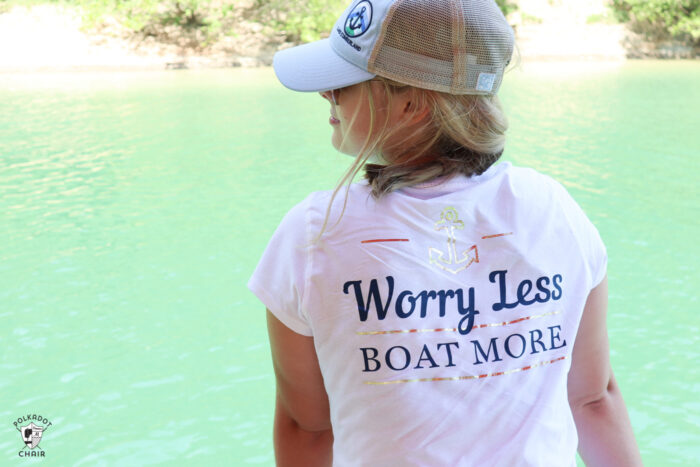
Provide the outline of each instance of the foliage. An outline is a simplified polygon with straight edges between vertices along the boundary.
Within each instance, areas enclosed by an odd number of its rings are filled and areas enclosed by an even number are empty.
[[[154,36],[163,41],[175,41],[175,30],[190,36],[195,43],[188,45],[205,46],[225,34],[231,34],[235,28],[235,21],[244,16],[265,26],[268,32],[292,42],[308,42],[318,39],[328,32],[348,4],[347,0],[143,0],[0,0],[0,11],[9,9],[12,5],[22,5],[48,3],[76,6],[81,7],[84,24],[89,28],[98,26],[111,16],[127,28],[137,33]],[[495,0],[506,15],[518,9],[516,0]]]
[[[541,24],[543,21],[543,19],[537,16],[533,15],[523,12],[521,16],[522,18],[523,23],[537,24]]]
[[[590,15],[586,18],[586,24],[595,24],[599,23],[606,24],[614,24],[618,23],[618,20],[610,14],[606,13],[598,13]]]
[[[234,10],[234,0],[170,0],[166,1],[152,0],[73,0],[69,2],[81,7],[87,24],[93,26],[98,24],[106,18],[111,16],[117,19],[123,25],[132,31],[157,37],[168,42],[173,31],[193,35],[193,46],[204,46],[215,40],[222,34],[226,33],[226,27],[231,26]]]
[[[50,3],[57,3],[57,0],[0,0],[0,14],[8,12],[16,6],[20,6],[29,8],[33,6],[38,5]]]
[[[288,41],[295,42],[307,42],[318,40],[322,34],[328,32],[347,5],[347,0],[308,0],[304,1],[294,0],[256,0],[253,8],[254,18],[269,26],[276,32],[283,34]]]
[[[611,0],[611,6],[617,18],[622,21],[629,23],[633,29],[644,34],[652,40],[662,40],[672,38],[683,40],[688,40],[696,45],[700,45],[700,0]]]

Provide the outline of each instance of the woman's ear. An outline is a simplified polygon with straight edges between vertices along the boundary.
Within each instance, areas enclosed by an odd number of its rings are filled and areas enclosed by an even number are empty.
[[[420,122],[427,118],[430,112],[430,108],[427,104],[427,100],[424,95],[420,95],[412,90],[403,94],[400,99],[402,107],[401,112],[401,119],[409,124],[415,124]]]

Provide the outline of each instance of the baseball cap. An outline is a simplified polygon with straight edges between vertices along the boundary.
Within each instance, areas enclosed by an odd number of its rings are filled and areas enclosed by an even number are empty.
[[[500,86],[504,71],[512,56],[514,44],[514,32],[494,0],[353,0],[335,24],[329,38],[279,51],[274,55],[273,66],[278,78],[286,87],[296,91],[321,92],[356,84],[380,76],[417,87],[455,94],[495,94]]]

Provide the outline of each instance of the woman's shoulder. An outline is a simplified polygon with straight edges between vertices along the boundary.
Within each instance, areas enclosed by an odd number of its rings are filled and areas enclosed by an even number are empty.
[[[562,185],[551,176],[531,167],[515,165],[507,162],[507,169],[503,171],[505,176],[514,183],[517,183],[529,187],[536,187],[544,189],[554,189]]]
[[[311,191],[307,196],[290,208],[285,217],[287,222],[313,224],[319,220],[323,221],[330,204],[330,217],[355,206],[361,202],[370,202],[372,198],[370,188],[365,180],[360,181],[341,186],[337,191],[334,189]]]
[[[531,168],[523,167],[517,167],[513,172],[513,185],[517,186],[533,212],[539,211],[541,216],[550,215],[555,215],[569,226],[576,237],[598,237],[598,232],[581,206],[563,183],[548,175]]]
[[[491,192],[498,198],[493,201],[501,206],[507,205],[509,209],[514,209],[529,219],[538,220],[555,216],[567,223],[578,228],[582,225],[590,223],[584,211],[565,185],[552,176],[529,167],[510,165],[503,173],[497,186]]]
[[[554,203],[558,205],[562,203],[567,204],[574,201],[568,191],[563,184],[552,176],[531,167],[511,165],[510,163],[508,169],[503,171],[502,183],[507,185],[514,195],[519,199],[525,202],[536,204],[541,203],[545,203],[549,204]]]
[[[331,202],[331,212],[346,209],[348,204],[356,204],[360,201],[367,200],[371,198],[371,190],[366,180],[362,180],[348,184],[340,186],[338,190],[332,189],[314,191],[310,193],[294,207],[296,208],[309,210],[313,212],[320,210],[325,214],[326,210]]]
[[[517,165],[509,161],[503,161],[489,167],[486,171],[479,175],[472,175],[471,177],[459,176],[454,178],[465,180],[460,184],[466,187],[480,186],[481,185],[490,188],[500,185],[506,184],[518,188],[526,189],[530,192],[540,190],[550,190],[557,187],[559,184],[554,178],[531,167]],[[459,182],[454,185],[460,185]]]

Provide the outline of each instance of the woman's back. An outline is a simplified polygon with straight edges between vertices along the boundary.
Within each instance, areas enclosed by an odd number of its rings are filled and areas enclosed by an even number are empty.
[[[577,440],[566,392],[567,374],[579,321],[589,291],[605,277],[606,255],[597,232],[560,184],[534,171],[502,163],[473,178],[459,176],[425,185],[401,189],[376,202],[365,183],[352,184],[340,226],[327,231],[320,242],[310,243],[323,222],[330,193],[315,192],[286,215],[249,285],[260,298],[271,297],[266,304],[286,326],[301,334],[312,336],[330,406],[330,416],[334,431],[334,464],[345,465],[564,465],[574,462]],[[329,216],[334,220],[343,208],[343,200],[336,200]],[[280,292],[279,283],[289,288],[290,293]]]

